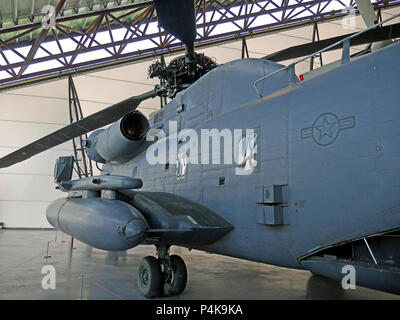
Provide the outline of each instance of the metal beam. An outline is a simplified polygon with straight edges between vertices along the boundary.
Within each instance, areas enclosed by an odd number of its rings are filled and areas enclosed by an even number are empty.
[[[19,34],[0,44],[0,48],[4,51],[9,50],[25,61],[11,61],[0,68],[0,91],[18,86],[36,83],[74,74],[83,73],[153,58],[162,54],[178,53],[184,50],[184,46],[173,37],[156,27],[153,2],[144,2],[109,8],[78,14],[74,17],[58,17],[56,21],[56,29],[49,33],[44,29],[34,41],[20,41],[27,35],[42,26],[32,23],[27,26],[18,26],[0,31],[4,38],[7,34],[7,30],[18,30]],[[277,2],[272,0],[196,0],[198,37],[195,44],[199,48],[239,40],[245,37],[254,37],[281,30],[315,23],[345,16],[349,12],[343,3],[343,8],[333,11],[327,6],[335,0],[301,0]],[[72,28],[71,21],[86,18],[91,20],[83,31]],[[391,1],[379,0],[374,4],[375,8],[386,8],[400,4],[400,0]],[[42,70],[33,73],[26,73],[28,66],[44,62]],[[44,48],[51,42],[57,45],[59,52],[52,53]],[[26,46],[32,47],[27,56],[22,56],[17,49]],[[44,49],[48,56],[35,57],[38,48]],[[102,33],[109,35],[107,42],[98,35]],[[61,0],[57,8],[59,13],[65,0]],[[67,48],[63,43],[66,38],[70,44]],[[13,75],[14,70],[19,70],[17,76]],[[46,69],[46,62],[53,63]],[[121,33],[116,40],[117,30]],[[90,58],[78,59],[84,55]],[[229,29],[221,27],[229,25]]]
[[[19,17],[18,12],[18,0],[14,0],[13,3],[14,12],[13,15],[13,19],[15,24],[18,25],[18,21]]]
[[[48,33],[49,29],[50,28],[45,28],[43,27],[38,38],[36,38],[34,43],[31,48],[18,74],[17,78],[19,79],[32,61],[40,45],[46,37]],[[67,0],[60,0],[57,5],[54,14],[56,18],[64,5],[66,1]]]
[[[315,22],[313,26],[313,30],[312,43],[314,43],[320,41],[319,31],[318,26],[319,25]],[[311,72],[314,68],[314,61],[315,57],[313,55],[310,60],[310,70]],[[320,66],[323,66],[322,54],[323,53],[319,54]]]
[[[74,157],[75,163],[74,168],[80,178],[86,177],[93,176],[93,169],[91,160],[87,156],[86,150],[83,146],[83,140],[88,140],[88,135],[86,133],[81,136],[75,137],[72,141],[74,153]],[[69,105],[70,125],[81,120],[84,118],[80,102],[74,82],[72,76],[69,76],[68,81],[68,87]]]

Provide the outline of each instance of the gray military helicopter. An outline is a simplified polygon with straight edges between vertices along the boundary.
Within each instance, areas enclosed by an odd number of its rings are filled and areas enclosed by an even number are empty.
[[[184,291],[188,273],[181,257],[169,254],[170,247],[175,245],[283,267],[309,270],[313,273],[341,280],[350,265],[356,272],[357,285],[400,294],[400,110],[399,73],[400,44],[389,40],[399,37],[399,25],[383,26],[375,20],[368,29],[359,33],[287,49],[263,59],[242,59],[219,66],[211,59],[194,51],[196,33],[194,1],[190,0],[154,0],[160,25],[186,45],[186,54],[174,60],[167,66],[157,62],[150,67],[150,76],[164,79],[163,84],[152,91],[125,100],[55,132],[1,159],[0,167],[7,167],[76,137],[95,130],[84,144],[90,159],[103,164],[101,176],[72,180],[73,157],[58,158],[55,170],[55,179],[60,190],[68,193],[68,197],[56,200],[47,209],[47,219],[53,226],[91,246],[106,250],[126,250],[141,244],[155,245],[158,257],[145,257],[139,266],[138,287],[144,296],[178,295]],[[275,62],[316,53],[343,47],[342,58],[338,63],[298,78],[292,64],[286,67]],[[149,119],[136,110],[142,100],[168,95],[172,100]],[[350,57],[349,46],[388,40],[390,44],[376,51],[372,44],[361,54]],[[202,136],[200,150],[195,136]],[[107,129],[97,129],[112,123]]]

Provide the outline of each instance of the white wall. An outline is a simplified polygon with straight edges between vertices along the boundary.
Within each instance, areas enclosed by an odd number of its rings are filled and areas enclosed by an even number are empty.
[[[68,109],[68,80],[61,80],[53,82],[7,92],[0,94],[0,157],[5,155],[31,142],[68,124],[69,120]],[[57,157],[72,154],[72,143],[69,142],[38,155],[24,162],[5,169],[0,169],[0,222],[4,222],[6,227],[49,227],[45,217],[46,206],[54,199],[64,196],[61,192],[54,189],[53,176],[54,163]],[[147,68],[152,63],[148,61],[141,63],[81,76],[74,78],[75,83],[85,116],[131,96],[151,90],[158,81],[147,78]],[[259,58],[288,47],[309,42],[312,38],[312,27],[310,26],[247,40],[251,58]],[[216,59],[219,64],[241,58],[241,41],[199,50]],[[357,16],[355,30],[343,30],[340,20],[323,24],[319,27],[321,39],[356,31],[363,28],[362,20]],[[159,108],[159,98],[144,101],[139,108],[144,114],[148,115]],[[324,64],[337,60],[340,56],[340,50],[324,54]],[[299,74],[308,71],[309,62],[305,61],[296,70]],[[386,11],[383,15],[384,19],[399,12],[400,7]],[[363,48],[353,48],[353,53]],[[167,62],[174,57],[167,57]]]
[[[67,81],[59,81],[52,83],[6,93],[0,94],[0,156],[3,156],[49,133],[62,127],[68,123],[68,103],[66,99]],[[4,222],[6,227],[46,227],[47,223],[44,213],[49,201],[59,196],[52,183],[53,170],[55,161],[58,155],[68,155],[72,153],[71,143],[67,143],[9,168],[0,170],[0,221]]]
[[[14,228],[22,228],[26,227],[35,228],[51,227],[45,217],[46,208],[50,202],[66,195],[54,188],[53,175],[55,160],[60,156],[73,155],[72,142],[67,142],[55,148],[42,153],[23,162],[4,169],[0,169],[0,222],[5,222],[5,227]],[[68,79],[53,82],[5,92],[0,94],[0,157],[4,156],[33,141],[61,128],[69,123],[68,95]],[[146,80],[147,67],[151,62],[131,65],[116,69],[75,77],[74,80],[81,103],[84,117],[93,113],[131,96],[153,90],[156,80]],[[153,111],[158,110],[160,102],[158,98],[144,102],[139,109],[147,116]]]

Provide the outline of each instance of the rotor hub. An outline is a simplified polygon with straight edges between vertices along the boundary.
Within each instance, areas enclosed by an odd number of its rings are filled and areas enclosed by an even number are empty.
[[[161,90],[159,94],[161,96],[167,96],[170,98],[174,98],[177,93],[187,88],[205,74],[218,66],[213,59],[202,54],[192,52],[192,54],[187,54],[173,59],[167,66],[159,61],[156,62],[149,66],[148,74],[149,78],[160,78],[161,87],[166,90]]]

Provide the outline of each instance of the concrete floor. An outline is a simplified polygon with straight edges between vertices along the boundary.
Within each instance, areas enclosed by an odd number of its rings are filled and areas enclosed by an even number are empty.
[[[125,253],[112,253],[91,248],[75,240],[74,249],[71,256],[68,246],[70,237],[53,231],[0,230],[0,299],[81,299],[81,278],[83,274],[83,286],[82,295],[83,299],[144,299],[137,289],[137,269],[142,257],[155,254],[154,246],[140,246]],[[188,284],[183,294],[171,299],[400,299],[399,296],[359,287],[354,290],[343,290],[337,282],[311,274],[307,271],[293,270],[200,252],[194,250],[190,252],[186,249],[173,247],[170,252],[184,257],[188,270]],[[56,271],[56,290],[43,290],[41,284],[44,275],[40,273],[44,265],[53,265]],[[45,259],[48,241],[50,258]]]

